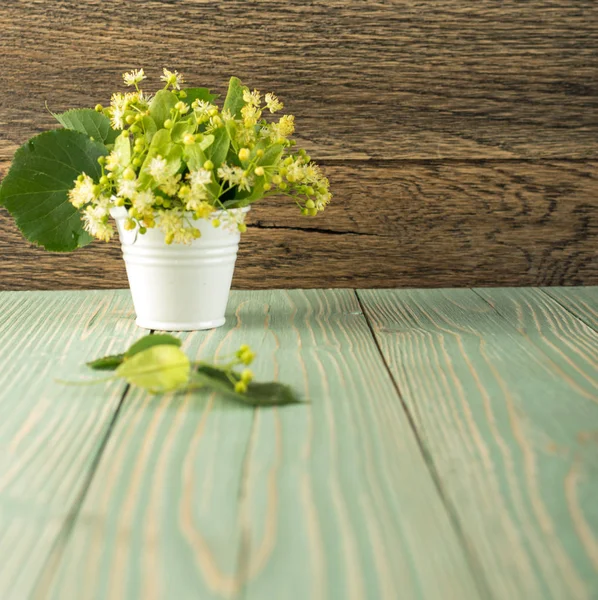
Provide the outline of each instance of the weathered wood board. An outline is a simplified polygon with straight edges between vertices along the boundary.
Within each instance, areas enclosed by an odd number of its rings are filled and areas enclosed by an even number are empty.
[[[330,212],[312,220],[300,220],[293,207],[281,210],[275,202],[255,210],[254,226],[246,236],[234,285],[239,288],[537,285],[598,284],[596,163],[598,152],[598,4],[592,0],[506,1],[498,3],[458,0],[364,2],[357,0],[303,3],[265,0],[219,2],[199,0],[172,3],[166,0],[53,2],[6,2],[0,14],[0,46],[4,83],[0,90],[0,169],[6,168],[14,151],[33,134],[55,125],[43,102],[56,111],[108,101],[124,70],[143,66],[155,80],[162,66],[180,69],[190,82],[224,92],[228,76],[235,73],[254,88],[277,91],[296,118],[298,140],[329,173],[335,198]],[[0,289],[123,288],[126,275],[116,247],[94,246],[75,259],[43,254],[22,241],[5,213],[0,210]]]

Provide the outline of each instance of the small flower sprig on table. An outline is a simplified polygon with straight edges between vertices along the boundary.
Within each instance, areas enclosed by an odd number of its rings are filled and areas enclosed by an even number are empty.
[[[130,384],[144,389],[152,393],[176,392],[203,389],[219,392],[244,404],[255,406],[274,406],[301,402],[289,386],[277,382],[263,383],[255,382],[253,372],[248,368],[255,359],[255,354],[248,345],[242,345],[237,352],[221,365],[202,361],[192,362],[180,347],[182,340],[167,334],[150,334],[137,341],[125,353],[104,356],[86,364],[94,370],[114,371],[115,375],[108,378],[85,383],[97,383],[121,377]],[[241,372],[236,371],[241,366]]]

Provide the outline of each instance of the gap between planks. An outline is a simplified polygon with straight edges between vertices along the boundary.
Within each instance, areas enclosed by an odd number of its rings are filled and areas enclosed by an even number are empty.
[[[441,501],[448,515],[450,522],[461,545],[469,566],[474,581],[482,598],[493,598],[481,564],[474,553],[470,551],[469,545],[456,511],[449,499],[430,453],[416,426],[412,413],[404,399],[403,395],[383,352],[373,328],[370,317],[361,299],[357,290],[352,290],[361,309],[381,359],[390,377],[414,435],[424,461],[427,466]]]
[[[63,553],[68,544],[82,507],[88,493],[109,440],[120,415],[122,407],[131,388],[131,384],[126,384],[121,397],[109,422],[106,431],[103,436],[95,456],[92,461],[89,471],[61,529],[34,585],[31,597],[36,598],[45,589],[49,588],[53,577],[62,558]],[[156,330],[150,330],[150,335],[154,334]],[[97,313],[92,316],[92,320],[96,318]]]

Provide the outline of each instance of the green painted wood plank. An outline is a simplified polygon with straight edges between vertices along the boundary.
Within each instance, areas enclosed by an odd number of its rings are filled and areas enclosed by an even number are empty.
[[[542,288],[542,291],[550,296],[575,315],[595,330],[598,330],[598,286],[589,286],[587,287],[564,287]]]
[[[550,307],[550,320],[562,320],[547,340],[563,354],[541,343],[549,317],[542,317],[537,295],[515,291],[486,291],[487,296],[495,295],[497,307],[505,312],[507,319],[471,290],[366,290],[358,292],[378,341],[433,464],[449,502],[457,517],[472,552],[478,557],[494,598],[590,598],[598,595],[598,502],[597,446],[598,404],[588,395],[591,389],[585,376],[572,376],[570,360],[587,376],[595,378],[586,359],[596,347],[587,328],[582,333],[587,353],[580,357],[570,343],[573,336],[562,333],[570,327],[578,332],[580,327],[566,311]],[[536,318],[545,323],[543,333],[534,332],[529,324]],[[520,319],[527,324],[525,333],[516,328]]]
[[[572,314],[553,299],[537,289],[530,288],[512,289],[479,289],[473,290],[483,298],[502,316],[535,348],[542,353],[549,362],[550,369],[567,382],[577,395],[598,403],[598,333]]]
[[[81,589],[94,589],[94,598],[245,598],[249,599],[396,598],[399,589],[404,597],[479,598],[467,560],[422,456],[390,377],[382,361],[353,291],[322,291],[233,292],[229,305],[229,326],[210,332],[198,332],[185,337],[184,347],[197,357],[224,354],[247,342],[257,349],[256,375],[261,379],[278,378],[294,385],[311,403],[302,406],[254,410],[199,395],[151,397],[136,393],[127,399],[74,529],[72,539],[52,580],[52,592],[40,597],[62,599]]]
[[[70,387],[54,382],[56,376],[74,380],[85,371],[84,361],[132,342],[140,333],[134,325],[132,306],[128,292],[105,291],[101,292],[3,292],[0,296],[0,421],[0,598],[21,600],[28,597],[84,484],[107,427],[125,389],[121,383],[102,384],[94,387]]]

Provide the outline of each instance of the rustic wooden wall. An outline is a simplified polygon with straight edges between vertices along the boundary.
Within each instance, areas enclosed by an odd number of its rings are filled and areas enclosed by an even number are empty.
[[[254,88],[276,91],[297,119],[299,141],[327,170],[336,196],[331,209],[316,219],[305,220],[284,200],[256,207],[243,243],[235,279],[236,287],[331,287],[598,284],[598,3],[594,0],[427,0],[294,2],[290,0],[269,1],[159,0],[5,1],[0,12],[0,56],[3,60],[0,93],[0,172],[7,170],[12,152],[30,136],[53,124],[43,101],[55,110],[107,101],[123,70],[142,66],[156,78],[162,65],[182,71],[190,82],[224,92],[228,75],[235,74]],[[117,244],[95,244],[72,255],[47,254],[22,240],[5,212],[0,211],[0,289],[121,287],[127,284]]]

